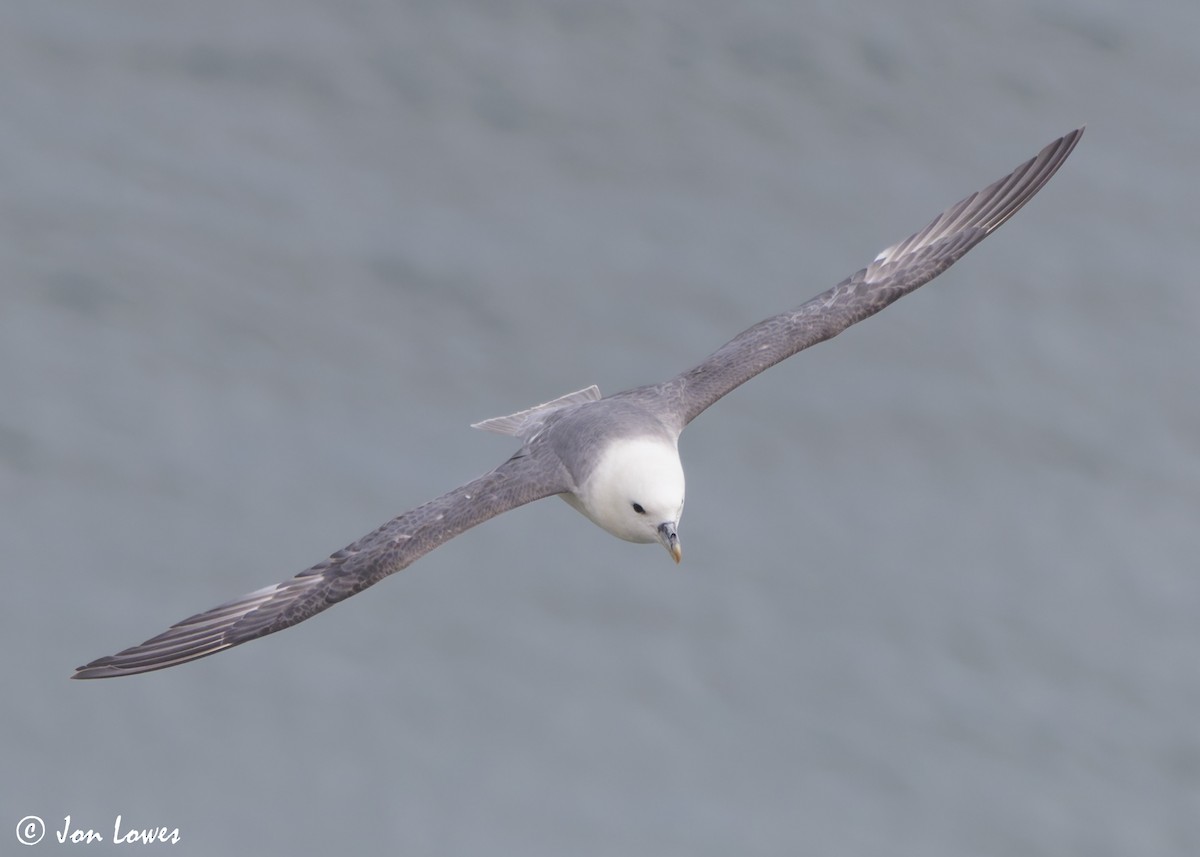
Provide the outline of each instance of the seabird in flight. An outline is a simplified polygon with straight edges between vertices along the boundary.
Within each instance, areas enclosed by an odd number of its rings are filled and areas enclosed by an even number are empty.
[[[1054,141],[1008,175],[947,209],[919,232],[879,253],[869,265],[813,299],[751,326],[695,366],[667,380],[603,397],[595,385],[512,415],[485,420],[474,427],[515,437],[521,444],[517,452],[493,471],[403,514],[297,576],[187,618],[146,642],[79,667],[73,678],[106,678],[150,671],[201,658],[297,624],[398,571],[468,529],[523,504],[557,494],[600,527],[623,540],[661,544],[677,563],[682,556],[678,531],[684,503],[684,475],[677,448],[678,436],[693,419],[729,392],[775,364],[852,326],[936,277],[1020,210],[1060,168],[1083,134],[1082,127]]]

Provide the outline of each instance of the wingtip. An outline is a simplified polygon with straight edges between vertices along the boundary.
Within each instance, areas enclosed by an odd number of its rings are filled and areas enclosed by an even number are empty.
[[[69,678],[73,680],[83,680],[117,676],[125,672],[104,662],[108,659],[101,659],[97,661],[77,667],[73,673]]]
[[[1050,145],[1066,144],[1068,151],[1074,148],[1083,135],[1087,127],[1086,122],[1078,127],[1064,135]]]

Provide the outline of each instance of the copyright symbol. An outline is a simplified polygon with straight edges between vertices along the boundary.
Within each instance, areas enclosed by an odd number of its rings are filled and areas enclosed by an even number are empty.
[[[34,845],[41,841],[45,832],[45,825],[41,817],[30,815],[21,819],[16,828],[17,841],[24,845]]]

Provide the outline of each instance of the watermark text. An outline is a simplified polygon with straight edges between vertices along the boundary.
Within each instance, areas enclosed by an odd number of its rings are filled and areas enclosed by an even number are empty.
[[[60,844],[91,844],[101,842],[141,845],[156,844],[178,844],[181,840],[179,827],[161,826],[145,826],[141,823],[129,822],[119,813],[113,821],[111,827],[106,827],[103,832],[91,827],[85,827],[75,824],[70,815],[64,816],[61,824],[51,831],[52,839]],[[25,845],[36,845],[46,839],[46,824],[40,816],[28,815],[21,819],[16,825],[16,837],[19,843]]]

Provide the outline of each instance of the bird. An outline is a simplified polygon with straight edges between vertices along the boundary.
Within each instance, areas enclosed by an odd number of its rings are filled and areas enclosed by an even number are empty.
[[[693,367],[659,383],[640,386],[604,397],[594,385],[519,412],[478,422],[472,427],[514,437],[521,447],[495,469],[439,497],[402,514],[300,574],[185,619],[143,643],[78,667],[71,678],[92,679],[138,674],[196,660],[295,625],[399,571],[466,530],[524,504],[557,495],[609,534],[631,542],[661,544],[677,564],[682,556],[679,528],[684,504],[685,478],[678,451],[679,434],[700,414],[731,391],[786,358],[834,336],[937,277],[1020,210],[1061,167],[1084,133],[1083,126],[1053,141],[1006,176],[954,204],[913,235],[879,252],[870,264],[816,297],[749,327]]]

